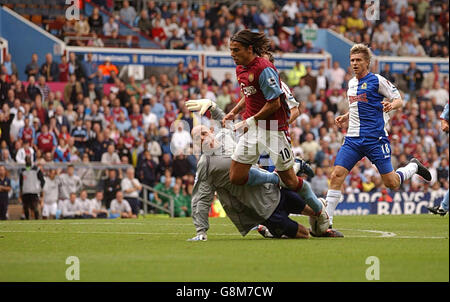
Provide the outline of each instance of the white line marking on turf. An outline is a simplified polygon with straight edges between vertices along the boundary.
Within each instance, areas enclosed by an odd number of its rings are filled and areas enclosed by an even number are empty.
[[[380,238],[392,237],[396,237],[398,235],[392,232],[389,232],[373,230],[369,230],[353,229],[340,229],[343,230],[354,231],[365,232],[381,234]],[[373,236],[366,236],[369,237],[373,238]]]
[[[126,232],[94,231],[90,232],[86,231],[75,232],[71,231],[67,232],[56,231],[52,231],[18,230],[0,230],[0,233],[42,233],[65,234],[95,234],[134,235],[188,235],[186,236],[192,235],[192,232]],[[344,230],[363,231],[373,233],[381,233],[381,236],[366,236],[362,235],[348,236],[344,236],[347,238],[387,238],[410,239],[448,239],[448,237],[432,236],[397,236],[396,234],[389,232],[370,230],[342,229]],[[241,234],[237,233],[209,233],[210,236],[241,236]],[[248,236],[261,236],[256,233],[248,233],[247,237]]]
[[[84,231],[76,232],[68,231],[70,232],[62,231],[64,232],[58,231],[45,231],[23,230],[24,231],[18,230],[8,230],[4,231],[0,230],[0,233],[42,233],[65,234],[111,234],[118,235],[116,234],[133,235],[191,235],[196,232],[184,232],[186,233],[178,232],[114,232],[104,231],[106,232],[96,231],[90,232]],[[242,236],[238,233],[211,233],[208,235],[217,236]],[[259,234],[249,234],[248,235],[256,236]]]
[[[155,226],[153,225],[162,226],[193,226],[193,223],[151,223],[139,222],[135,223],[125,222],[72,222],[33,222],[16,222],[12,223],[4,222],[0,222],[0,226],[5,225],[34,225],[32,224],[41,225],[120,225],[142,225]],[[234,227],[234,224],[218,224],[214,223],[211,225],[218,226],[229,226]]]

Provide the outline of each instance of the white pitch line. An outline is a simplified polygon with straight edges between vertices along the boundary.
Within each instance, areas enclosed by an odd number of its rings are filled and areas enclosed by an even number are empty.
[[[15,222],[10,224],[7,222],[0,222],[0,226],[5,225],[62,225],[120,225],[142,225],[155,226],[153,225],[162,226],[194,226],[193,223],[149,223],[141,222],[137,223],[121,222],[113,223],[115,222],[33,222]],[[217,224],[213,223],[212,226],[230,226],[235,227],[231,224]]]
[[[365,232],[381,234],[382,235],[378,237],[380,238],[393,237],[395,237],[398,235],[392,232],[389,232],[373,230],[369,230],[353,229],[339,229],[342,230],[354,231]],[[372,237],[371,235],[370,237]]]
[[[372,230],[364,230],[346,229],[342,229],[345,230],[362,231],[366,232],[375,233],[381,233],[381,236],[375,236],[353,235],[346,236],[343,238],[387,238],[410,239],[448,239],[448,237],[432,236],[398,236],[394,233]],[[123,232],[95,231],[91,232],[85,231],[75,232],[72,231],[68,232],[62,232],[65,234],[98,234],[131,235],[186,235],[188,236],[194,234],[191,232]],[[42,233],[63,234],[59,231],[52,231],[18,230],[0,230],[0,233]],[[242,236],[238,233],[211,233],[208,235],[215,236]],[[247,236],[261,236],[258,234],[249,232]]]
[[[99,231],[87,232],[82,231],[78,232],[68,232],[52,231],[48,231],[20,230],[8,230],[4,231],[0,230],[0,233],[42,233],[65,234],[111,234],[118,235],[116,234],[133,235],[191,235],[196,232],[189,232],[183,233],[179,232],[173,233],[175,232],[111,232],[107,231],[103,232]],[[208,235],[219,236],[242,236],[238,233],[211,233]],[[248,234],[254,236],[259,234]]]

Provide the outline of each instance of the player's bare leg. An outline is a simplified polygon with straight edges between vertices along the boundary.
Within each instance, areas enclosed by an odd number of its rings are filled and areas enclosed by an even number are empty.
[[[391,171],[390,173],[384,174],[381,175],[383,182],[386,187],[390,189],[395,189],[399,188],[401,184],[400,177],[395,171]]]
[[[245,164],[237,162],[233,160],[232,160],[230,168],[230,180],[232,184],[238,185],[242,185],[246,184],[249,178],[249,173],[251,166],[250,164]]]
[[[332,227],[334,212],[341,197],[341,188],[349,172],[346,168],[342,166],[336,165],[333,169],[330,179],[330,183],[326,198],[327,204],[327,210],[330,220],[330,229]]]
[[[322,204],[312,190],[309,184],[300,177],[296,175],[294,170],[291,166],[291,168],[285,171],[276,171],[281,180],[280,184],[285,187],[295,192],[303,198],[304,198],[307,204],[314,212],[314,216],[319,216],[324,209]]]

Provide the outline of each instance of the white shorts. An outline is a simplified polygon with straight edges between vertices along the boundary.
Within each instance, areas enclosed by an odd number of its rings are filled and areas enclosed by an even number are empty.
[[[287,131],[278,131],[268,130],[258,127],[251,127],[247,132],[240,137],[237,145],[232,156],[233,160],[240,163],[253,165],[257,163],[261,154],[265,153],[269,154],[270,157],[275,166],[277,171],[285,171],[290,169],[294,164],[294,156],[291,147],[290,139],[287,136]]]
[[[56,202],[52,204],[48,204],[44,203],[42,211],[42,216],[45,217],[49,217],[50,215],[55,216],[56,216],[57,208],[57,204]]]

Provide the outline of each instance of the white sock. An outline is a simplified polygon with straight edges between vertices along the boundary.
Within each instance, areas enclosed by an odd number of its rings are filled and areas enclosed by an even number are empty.
[[[327,204],[327,212],[329,216],[330,221],[330,225],[332,225],[334,212],[341,197],[341,191],[339,190],[328,190],[326,198]]]
[[[405,166],[397,169],[396,172],[399,175],[401,184],[406,180],[410,179],[418,170],[418,165],[415,163],[410,163]]]

